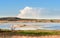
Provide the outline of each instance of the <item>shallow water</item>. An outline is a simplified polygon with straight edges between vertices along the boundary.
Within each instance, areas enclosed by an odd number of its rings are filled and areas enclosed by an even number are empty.
[[[11,23],[0,23],[0,28],[5,29],[11,29],[11,26],[17,25],[18,27],[14,30],[34,30],[39,29],[52,30],[60,30],[60,23],[22,23],[18,22],[15,22]],[[22,24],[27,26],[26,27],[22,27],[18,28],[20,24],[21,25]]]
[[[0,23],[0,28],[4,29],[8,29],[11,30],[11,26],[17,25],[18,26],[22,24],[27,26],[25,27],[15,28],[15,30],[35,30],[39,29],[50,30],[60,30],[60,23],[23,23],[15,22],[13,23]],[[26,36],[22,35],[24,36],[18,35],[14,35],[10,34],[12,35],[8,34],[2,33],[4,34],[0,34],[0,38],[58,38],[56,37],[60,38],[60,35],[56,35],[44,36]]]

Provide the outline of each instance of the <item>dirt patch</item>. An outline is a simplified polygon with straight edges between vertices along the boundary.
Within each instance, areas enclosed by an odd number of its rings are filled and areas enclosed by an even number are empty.
[[[48,36],[12,36],[12,38],[60,38],[60,35],[50,35]]]

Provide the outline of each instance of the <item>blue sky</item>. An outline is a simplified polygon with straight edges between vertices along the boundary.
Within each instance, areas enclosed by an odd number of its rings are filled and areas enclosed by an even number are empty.
[[[41,8],[54,9],[60,9],[60,0],[0,0],[0,17],[3,16],[17,16],[20,12],[18,11],[26,7],[27,6],[32,7]]]

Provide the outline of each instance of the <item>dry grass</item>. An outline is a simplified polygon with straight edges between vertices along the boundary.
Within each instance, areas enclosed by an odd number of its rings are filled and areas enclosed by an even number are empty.
[[[60,31],[54,30],[23,30],[13,31],[9,30],[11,31],[7,30],[6,31],[4,30],[1,32],[0,30],[0,38],[60,38]]]

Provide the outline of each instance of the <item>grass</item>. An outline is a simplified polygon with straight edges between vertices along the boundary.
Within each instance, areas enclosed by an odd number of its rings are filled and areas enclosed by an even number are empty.
[[[60,35],[60,31],[56,31],[50,30],[24,30],[20,31],[17,31],[16,34],[20,34],[27,35],[37,35],[35,36],[41,35],[39,36],[44,35]]]
[[[15,31],[7,30],[1,30],[0,33],[3,33],[15,35],[32,35],[36,36],[47,35],[60,35],[60,31],[52,30],[19,30]]]

